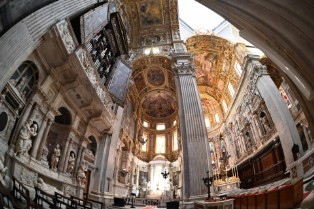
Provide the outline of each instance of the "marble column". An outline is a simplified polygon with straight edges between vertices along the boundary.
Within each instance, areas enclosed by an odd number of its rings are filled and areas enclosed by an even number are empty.
[[[207,193],[207,189],[201,179],[207,175],[206,172],[209,171],[211,176],[212,174],[209,152],[209,145],[207,131],[205,124],[204,116],[196,82],[194,69],[191,63],[191,58],[189,54],[185,53],[179,53],[173,55],[175,61],[176,81],[176,85],[179,103],[179,111],[180,125],[183,153],[183,167],[184,171],[183,174],[183,199],[187,200]]]
[[[39,146],[44,134],[48,124],[48,119],[45,117],[43,120],[43,121],[38,132],[37,136],[33,142],[32,150],[31,155],[32,157],[36,158],[37,156]]]
[[[70,148],[71,139],[69,138],[68,137],[65,145],[61,151],[62,153],[58,166],[58,171],[63,171],[65,166],[63,165],[65,165],[66,155],[68,152],[69,146]]]
[[[293,119],[289,111],[278,90],[274,83],[266,71],[266,67],[262,65],[258,62],[253,63],[252,76],[253,83],[255,83],[258,90],[261,96],[264,100],[267,108],[272,118],[274,124],[279,135],[285,158],[285,161],[288,166],[294,162],[293,155],[291,149],[294,144],[299,145],[300,154],[303,155],[303,151],[301,141],[297,131],[297,129]]]
[[[46,127],[42,137],[40,141],[40,142],[36,158],[38,159],[36,160],[41,160],[43,149],[45,145],[46,147],[46,142],[49,131],[52,124],[52,120],[48,119]]]
[[[84,155],[83,156],[84,152],[84,149],[86,148],[82,147],[79,147],[79,148],[76,158],[75,166],[74,171],[73,173],[76,174],[78,169],[79,165],[83,163],[82,162]]]

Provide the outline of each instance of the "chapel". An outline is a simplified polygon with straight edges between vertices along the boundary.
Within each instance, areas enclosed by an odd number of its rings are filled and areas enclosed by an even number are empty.
[[[181,0],[3,0],[0,4],[0,208],[96,208],[157,207],[173,209],[182,208],[210,209],[313,208],[314,202],[314,25],[314,3],[310,0],[295,1],[247,0],[195,0],[225,18],[217,27],[210,30],[195,30],[179,14]]]

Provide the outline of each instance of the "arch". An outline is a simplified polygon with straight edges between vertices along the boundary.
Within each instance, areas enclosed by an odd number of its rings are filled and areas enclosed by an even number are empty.
[[[67,108],[63,107],[61,107],[57,110],[62,114],[60,115],[55,117],[54,123],[55,122],[59,124],[66,125],[71,125],[72,123],[72,117],[70,112]]]
[[[31,61],[24,61],[13,74],[10,79],[9,82],[20,92],[21,96],[26,98],[27,99],[32,93],[35,86],[37,85],[39,76],[38,75],[38,69],[36,65]]]
[[[91,135],[90,137],[89,135],[88,139],[91,141],[87,146],[87,148],[91,151],[92,151],[93,154],[96,155],[97,149],[97,142],[95,137]]]

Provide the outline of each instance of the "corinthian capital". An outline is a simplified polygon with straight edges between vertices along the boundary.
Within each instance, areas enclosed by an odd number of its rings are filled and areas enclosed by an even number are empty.
[[[193,64],[189,63],[182,63],[178,64],[174,64],[176,65],[174,66],[176,71],[177,71],[178,75],[189,74],[190,74],[194,75],[195,73],[195,68]]]

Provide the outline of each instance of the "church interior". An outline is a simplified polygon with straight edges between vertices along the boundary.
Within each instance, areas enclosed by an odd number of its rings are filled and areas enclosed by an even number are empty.
[[[182,0],[44,0],[3,0],[0,6],[0,208],[120,208],[133,207],[151,209],[155,207],[174,209],[182,208],[193,209],[269,209],[314,208],[314,38],[314,3],[310,0],[297,1],[227,0],[195,0],[200,4],[222,16],[224,20],[212,30],[196,30],[180,17],[179,12]]]

